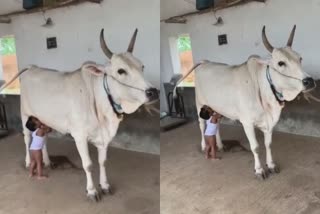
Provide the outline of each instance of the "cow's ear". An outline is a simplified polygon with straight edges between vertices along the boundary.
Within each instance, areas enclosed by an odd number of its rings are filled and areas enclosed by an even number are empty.
[[[102,76],[104,74],[103,70],[104,70],[102,66],[94,64],[88,64],[83,66],[84,70],[94,75],[98,76]]]

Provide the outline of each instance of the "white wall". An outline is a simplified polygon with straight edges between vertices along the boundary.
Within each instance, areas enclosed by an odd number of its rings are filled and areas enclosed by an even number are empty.
[[[215,14],[222,17],[224,21],[224,25],[220,26],[213,26],[215,19],[212,14],[206,14],[190,17],[187,24],[161,24],[161,67],[162,75],[161,82],[169,81],[173,73],[171,63],[169,43],[169,37],[176,36],[186,33],[190,34],[193,51],[194,62],[198,62],[203,59],[225,62],[232,64],[242,63],[252,54],[258,54],[265,57],[268,54],[262,43],[261,34],[262,26],[266,25],[267,36],[272,44],[277,47],[283,46],[286,44],[290,31],[295,23],[297,26],[296,35],[293,45],[293,49],[300,53],[303,58],[303,66],[306,71],[315,78],[320,79],[320,57],[319,53],[320,45],[320,28],[318,23],[320,16],[320,0],[310,0],[306,1],[296,0],[267,0],[266,4],[254,2],[244,5],[219,11]],[[228,38],[228,45],[219,46],[217,38],[219,34],[227,34]],[[178,1],[184,9],[188,3],[181,0],[172,0],[176,5]],[[162,102],[161,109],[165,109],[165,102]],[[172,15],[178,15],[182,12],[177,10],[177,13]],[[165,9],[169,5],[160,5]],[[166,15],[163,11],[160,15]],[[171,4],[167,0],[166,4]]]
[[[9,13],[14,11],[18,11],[23,9],[23,0],[1,0],[0,14],[4,14]]]
[[[55,69],[66,70],[74,70],[80,67],[83,62],[89,60],[95,61],[99,63],[106,63],[106,58],[100,48],[99,41],[99,35],[101,28],[105,28],[105,38],[110,48],[114,52],[122,52],[126,51],[129,41],[136,26],[139,30],[134,55],[142,61],[145,65],[146,70],[145,74],[148,80],[157,87],[159,87],[160,71],[159,51],[160,47],[159,40],[160,36],[159,18],[160,14],[159,10],[160,4],[158,0],[105,0],[99,5],[97,4],[87,3],[76,6],[61,9],[53,10],[46,12],[46,17],[51,17],[55,25],[51,28],[45,28],[41,26],[45,22],[41,13],[13,17],[11,27],[16,39],[17,53],[19,68],[20,70],[30,64],[34,64]],[[46,45],[46,37],[57,36],[58,48],[56,49],[47,50]]]
[[[12,26],[13,25],[9,24],[0,23],[0,37],[8,35],[12,33]]]

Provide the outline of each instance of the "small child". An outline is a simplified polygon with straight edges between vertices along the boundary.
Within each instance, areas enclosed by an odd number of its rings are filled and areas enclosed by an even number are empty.
[[[43,124],[36,118],[32,116],[31,115],[26,123],[26,126],[29,130],[33,132],[32,135],[32,141],[30,146],[31,160],[29,175],[30,177],[34,177],[34,172],[36,169],[37,173],[37,178],[40,180],[45,179],[48,177],[42,174],[42,149],[44,144],[46,134],[52,131],[51,128],[50,128]]]
[[[205,155],[207,159],[215,159],[213,160],[220,159],[220,158],[216,156],[217,147],[216,142],[216,135],[218,128],[218,123],[219,119],[223,116],[214,111],[209,107],[205,105],[201,108],[201,110],[199,115],[202,119],[206,120],[206,127],[204,135],[206,146],[205,151]]]

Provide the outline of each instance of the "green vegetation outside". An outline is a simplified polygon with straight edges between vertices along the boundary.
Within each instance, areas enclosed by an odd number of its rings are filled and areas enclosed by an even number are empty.
[[[16,54],[15,40],[14,37],[3,37],[5,38],[0,38],[0,54],[3,56],[8,55],[12,55]]]
[[[189,36],[181,36],[180,38],[179,36],[178,43],[178,49],[181,54],[181,52],[190,51],[192,49],[191,46],[191,41]]]

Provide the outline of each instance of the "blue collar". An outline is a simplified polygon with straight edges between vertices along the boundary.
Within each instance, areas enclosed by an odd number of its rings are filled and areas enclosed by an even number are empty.
[[[110,92],[110,91],[107,81],[107,76],[105,73],[103,80],[103,85],[106,93],[107,93],[109,101],[112,107],[114,112],[118,117],[119,118],[121,118],[123,115],[123,111],[121,105],[116,103],[113,98]]]
[[[277,91],[272,81],[269,68],[269,65],[267,65],[266,74],[267,79],[269,83],[271,89],[276,99],[280,105],[284,105],[285,100],[284,99],[283,94]]]

